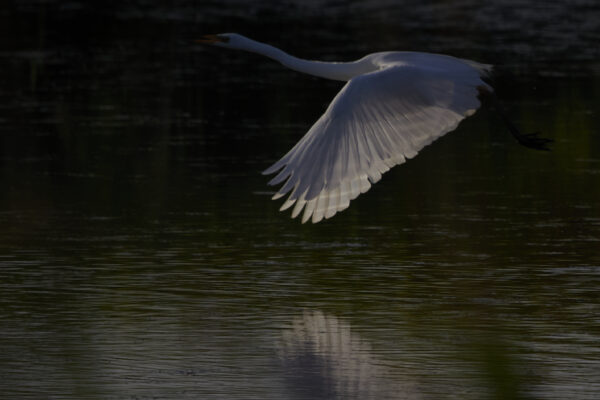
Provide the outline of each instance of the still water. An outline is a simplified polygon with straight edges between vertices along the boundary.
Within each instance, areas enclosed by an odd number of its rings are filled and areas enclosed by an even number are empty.
[[[590,399],[600,397],[600,67],[600,7],[594,2],[499,1],[487,6],[475,1],[437,2],[225,1],[128,2],[115,4],[26,0],[12,3],[0,12],[2,35],[0,42],[0,273],[0,393],[11,399]],[[321,114],[341,84],[300,75],[254,55],[192,45],[199,34],[237,31],[307,58],[351,60],[373,51],[400,49],[446,53],[501,65],[494,85],[514,120],[526,132],[540,131],[555,141],[551,152],[532,151],[515,144],[493,112],[482,110],[409,162],[394,169],[346,211],[319,225],[303,225],[280,212],[260,171],[282,156]]]

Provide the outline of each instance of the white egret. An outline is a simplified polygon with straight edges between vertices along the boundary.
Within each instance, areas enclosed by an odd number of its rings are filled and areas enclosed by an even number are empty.
[[[290,69],[320,77],[347,82],[328,107],[326,111],[291,150],[262,174],[279,173],[268,183],[272,186],[286,181],[272,199],[277,199],[290,193],[280,210],[285,210],[293,206],[292,219],[303,211],[302,223],[310,220],[315,223],[332,216],[348,207],[351,200],[364,193],[389,169],[415,156],[422,148],[443,135],[455,129],[461,120],[473,114],[480,106],[479,96],[494,97],[492,88],[483,80],[493,68],[489,65],[444,55],[416,52],[376,52],[353,62],[328,62],[312,61],[296,58],[274,47],[234,33],[203,36],[198,42],[227,48],[238,49],[260,54],[278,61]],[[522,135],[501,112],[511,132],[522,145],[543,150],[548,139],[538,138],[536,134]]]

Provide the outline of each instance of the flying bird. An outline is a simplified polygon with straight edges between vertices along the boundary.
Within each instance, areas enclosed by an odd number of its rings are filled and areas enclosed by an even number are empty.
[[[257,53],[278,61],[290,69],[318,77],[347,82],[324,113],[292,149],[282,158],[262,173],[266,174],[279,173],[269,182],[270,186],[285,183],[273,197],[274,200],[289,194],[279,211],[293,207],[292,218],[297,217],[303,210],[302,223],[310,220],[314,223],[331,217],[348,207],[351,200],[364,193],[391,168],[415,156],[423,147],[456,128],[460,121],[474,113],[480,107],[480,98],[490,98],[513,135],[524,146],[544,150],[551,140],[532,134],[521,134],[502,111],[495,97],[493,88],[485,81],[492,69],[491,65],[445,55],[417,52],[392,51],[373,53],[353,62],[326,62],[305,60],[292,56],[273,46],[255,41],[235,33],[204,36],[196,42]]]

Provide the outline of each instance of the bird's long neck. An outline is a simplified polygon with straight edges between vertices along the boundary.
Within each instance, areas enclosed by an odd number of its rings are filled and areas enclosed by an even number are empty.
[[[375,68],[360,60],[352,62],[325,62],[305,60],[290,55],[275,47],[248,39],[247,45],[240,49],[260,54],[278,61],[285,66],[296,71],[311,75],[334,80],[347,81],[356,76],[370,71]]]

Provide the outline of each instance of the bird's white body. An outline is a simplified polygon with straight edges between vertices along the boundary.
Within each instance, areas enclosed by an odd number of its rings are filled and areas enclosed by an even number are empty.
[[[303,212],[302,222],[310,220],[315,223],[332,216],[348,207],[350,202],[381,179],[381,175],[393,167],[416,155],[422,148],[446,133],[455,129],[461,120],[474,113],[480,105],[478,94],[480,90],[493,91],[482,79],[490,70],[491,66],[449,56],[415,52],[385,52],[370,54],[354,62],[340,63],[309,61],[296,58],[272,46],[257,42],[236,34],[226,34],[213,37],[211,44],[258,53],[274,59],[292,69],[315,76],[347,82],[323,114],[300,141],[281,159],[263,173],[268,174],[280,171],[269,183],[273,185],[285,182],[273,199],[279,198],[290,193],[280,210],[293,207],[292,218]]]

